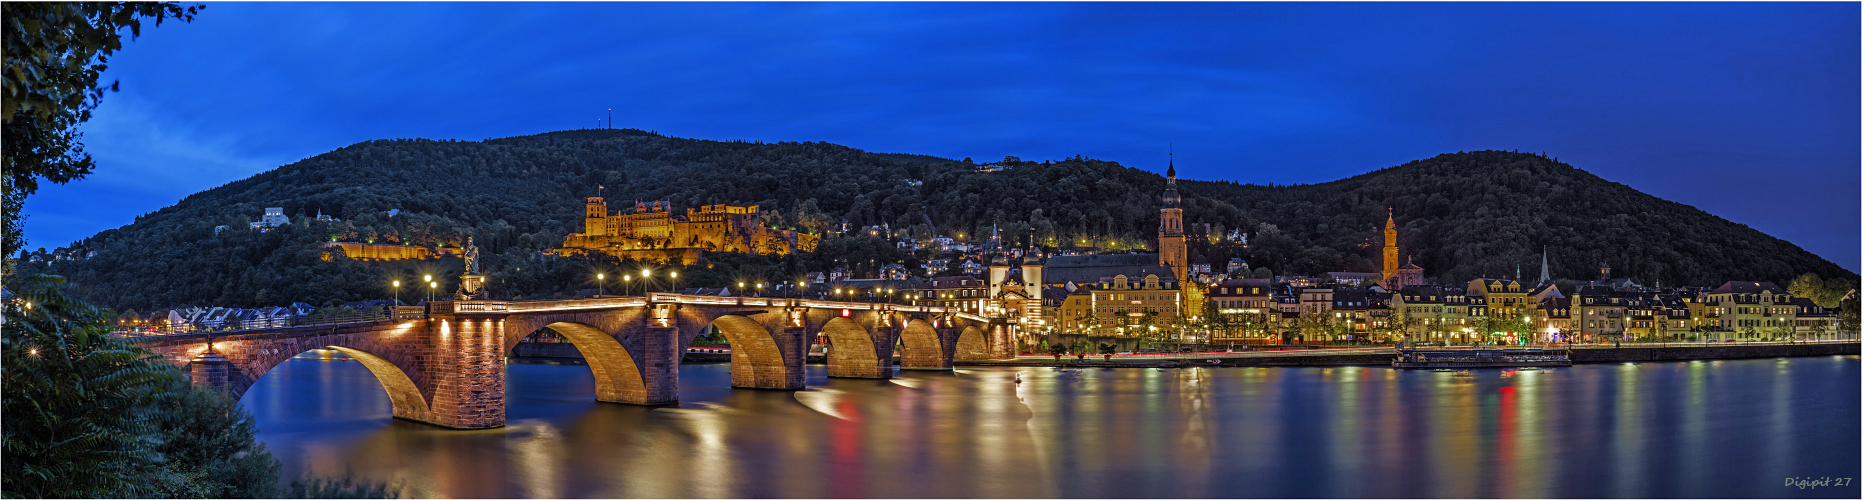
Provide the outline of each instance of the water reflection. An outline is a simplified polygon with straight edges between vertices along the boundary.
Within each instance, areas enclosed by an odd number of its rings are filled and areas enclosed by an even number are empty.
[[[1553,370],[1399,371],[1383,368],[967,369],[951,372],[906,371],[895,381],[828,379],[820,366],[808,367],[809,391],[730,390],[728,365],[682,366],[682,405],[653,408],[593,402],[593,379],[583,365],[512,364],[508,368],[508,427],[462,432],[391,419],[388,397],[365,367],[342,359],[293,358],[260,380],[242,402],[259,417],[262,438],[291,474],[310,471],[396,481],[418,497],[1617,497],[1857,497],[1857,488],[1783,489],[1782,476],[1859,476],[1859,359],[1838,357],[1582,366]]]

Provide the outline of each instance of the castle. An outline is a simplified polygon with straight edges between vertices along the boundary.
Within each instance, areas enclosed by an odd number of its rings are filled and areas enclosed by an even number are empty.
[[[603,197],[589,197],[586,204],[584,232],[568,234],[561,248],[552,251],[565,256],[595,251],[621,258],[688,265],[696,263],[702,251],[786,255],[790,253],[814,251],[820,237],[794,231],[773,229],[764,226],[757,206],[707,205],[697,209],[688,208],[683,216],[673,214],[667,201],[636,202],[632,213],[610,215]]]

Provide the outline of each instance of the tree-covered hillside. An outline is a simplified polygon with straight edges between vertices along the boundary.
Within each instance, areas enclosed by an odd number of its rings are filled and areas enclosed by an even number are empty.
[[[117,308],[146,310],[193,305],[258,306],[300,301],[316,304],[388,297],[390,279],[458,275],[457,261],[378,263],[322,260],[321,244],[332,240],[456,246],[470,233],[484,251],[495,297],[524,298],[561,295],[596,286],[588,275],[606,263],[537,257],[580,226],[583,198],[601,193],[618,210],[637,200],[669,200],[677,210],[715,203],[762,205],[768,225],[822,234],[886,223],[897,235],[987,237],[994,225],[1009,243],[1125,250],[1153,246],[1163,179],[1158,174],[1080,157],[1039,163],[1008,158],[985,165],[918,155],[869,153],[833,144],[724,142],[671,138],[636,130],[578,130],[482,141],[380,140],[351,145],[194,195],[121,228],[105,231],[72,246],[76,259],[24,264],[24,270],[66,275],[90,301]],[[1388,204],[1397,210],[1402,243],[1431,276],[1447,281],[1514,273],[1517,262],[1532,275],[1541,245],[1548,245],[1558,278],[1591,278],[1602,260],[1618,275],[1671,284],[1714,284],[1729,279],[1789,280],[1801,272],[1856,277],[1785,242],[1683,205],[1667,202],[1535,155],[1491,151],[1446,155],[1325,184],[1271,187],[1221,182],[1182,182],[1186,223],[1196,233],[1242,228],[1250,233],[1250,248],[1193,237],[1192,258],[1219,265],[1234,256],[1285,275],[1376,268],[1378,235]],[[891,261],[915,266],[932,255],[897,252],[887,242],[832,237],[817,254],[778,258],[719,255],[683,274],[682,286],[721,285],[748,278],[777,280],[844,264],[865,273]],[[282,206],[294,223],[264,234],[246,229],[269,206]],[[315,222],[318,212],[340,218],[339,222]],[[404,300],[422,295],[405,289]]]
[[[1388,207],[1395,213],[1402,253],[1443,282],[1500,276],[1538,278],[1543,246],[1554,278],[1597,279],[1602,264],[1610,265],[1613,277],[1630,277],[1644,285],[1717,285],[1728,280],[1767,280],[1785,284],[1804,271],[1856,280],[1857,275],[1792,244],[1687,205],[1660,199],[1541,155],[1499,151],[1478,151],[1446,154],[1327,183],[1276,187],[1220,182],[1191,182],[1188,190],[1230,202],[1258,220],[1274,224],[1291,242],[1349,251],[1365,246],[1376,252]],[[1273,254],[1271,237],[1254,240],[1262,254]]]

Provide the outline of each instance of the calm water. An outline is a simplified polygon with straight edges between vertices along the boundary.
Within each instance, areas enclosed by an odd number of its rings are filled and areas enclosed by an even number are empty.
[[[809,391],[730,390],[726,364],[683,366],[681,406],[656,408],[594,403],[592,377],[583,365],[512,364],[508,369],[508,428],[462,432],[391,419],[389,399],[369,372],[355,361],[295,358],[263,377],[242,401],[258,418],[262,438],[290,473],[343,473],[398,482],[417,497],[1859,497],[1859,484],[1802,490],[1783,486],[1785,477],[1860,477],[1860,360],[1836,357],[1580,366],[1556,370],[1436,372],[1370,368],[962,369],[954,373],[907,372],[893,381],[827,379],[821,366],[809,366]]]

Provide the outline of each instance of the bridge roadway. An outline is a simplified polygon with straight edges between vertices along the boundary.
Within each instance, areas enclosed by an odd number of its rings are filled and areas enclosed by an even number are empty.
[[[194,383],[226,390],[237,398],[270,369],[297,354],[316,348],[335,349],[358,360],[378,378],[390,397],[395,417],[464,430],[504,426],[505,357],[524,337],[548,328],[577,347],[595,376],[598,401],[650,405],[677,403],[680,356],[707,327],[714,327],[730,341],[732,387],[794,390],[804,388],[803,365],[811,339],[825,334],[834,347],[827,361],[830,377],[889,378],[896,345],[905,369],[949,370],[953,361],[1013,357],[1013,330],[976,315],[927,306],[776,298],[703,296],[659,293],[643,296],[541,301],[441,301],[375,321],[143,337],[135,340],[188,372]]]

